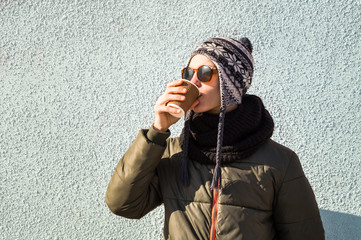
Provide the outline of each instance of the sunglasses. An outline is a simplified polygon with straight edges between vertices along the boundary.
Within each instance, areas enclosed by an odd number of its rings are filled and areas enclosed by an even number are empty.
[[[208,82],[211,80],[212,76],[216,71],[216,69],[217,68],[204,65],[203,65],[198,68],[199,69],[195,69],[188,67],[184,68],[181,70],[182,76],[182,78],[187,80],[191,80],[195,72],[197,73],[197,77],[202,83]]]

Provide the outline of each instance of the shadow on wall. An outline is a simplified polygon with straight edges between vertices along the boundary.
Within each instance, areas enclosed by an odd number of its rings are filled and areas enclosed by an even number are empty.
[[[329,240],[361,240],[361,217],[359,216],[325,210],[320,209],[320,211],[325,231],[326,239]]]

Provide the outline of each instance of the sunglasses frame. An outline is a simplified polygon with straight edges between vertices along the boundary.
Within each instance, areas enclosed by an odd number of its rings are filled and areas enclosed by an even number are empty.
[[[184,70],[189,69],[190,69],[194,72],[193,73],[190,79],[188,80],[191,80],[196,72],[197,76],[197,77],[200,82],[205,83],[210,82],[212,78],[212,76],[216,73],[217,69],[218,68],[206,65],[202,65],[200,66],[196,69],[192,68],[188,66],[182,69],[181,72],[182,78],[183,76],[183,74]],[[212,70],[212,74],[210,79],[207,81],[202,81],[198,76],[198,70],[203,67],[207,67],[211,69]]]

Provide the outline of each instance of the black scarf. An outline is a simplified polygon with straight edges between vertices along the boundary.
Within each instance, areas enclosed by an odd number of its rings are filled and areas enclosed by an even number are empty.
[[[265,141],[271,137],[274,129],[274,123],[272,117],[265,108],[261,99],[254,95],[245,95],[240,105],[236,109],[226,113],[225,118],[223,141],[222,147],[221,158],[222,163],[229,163],[242,160],[255,152]],[[194,113],[190,123],[189,145],[188,155],[191,160],[199,162],[203,164],[216,164],[217,127],[219,120],[219,115],[207,113]],[[179,138],[183,148],[184,134],[184,128]]]

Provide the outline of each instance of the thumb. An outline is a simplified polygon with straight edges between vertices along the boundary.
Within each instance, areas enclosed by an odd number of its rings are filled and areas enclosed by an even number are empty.
[[[190,108],[191,109],[193,109],[195,107],[199,104],[199,100],[195,100],[195,101]]]

